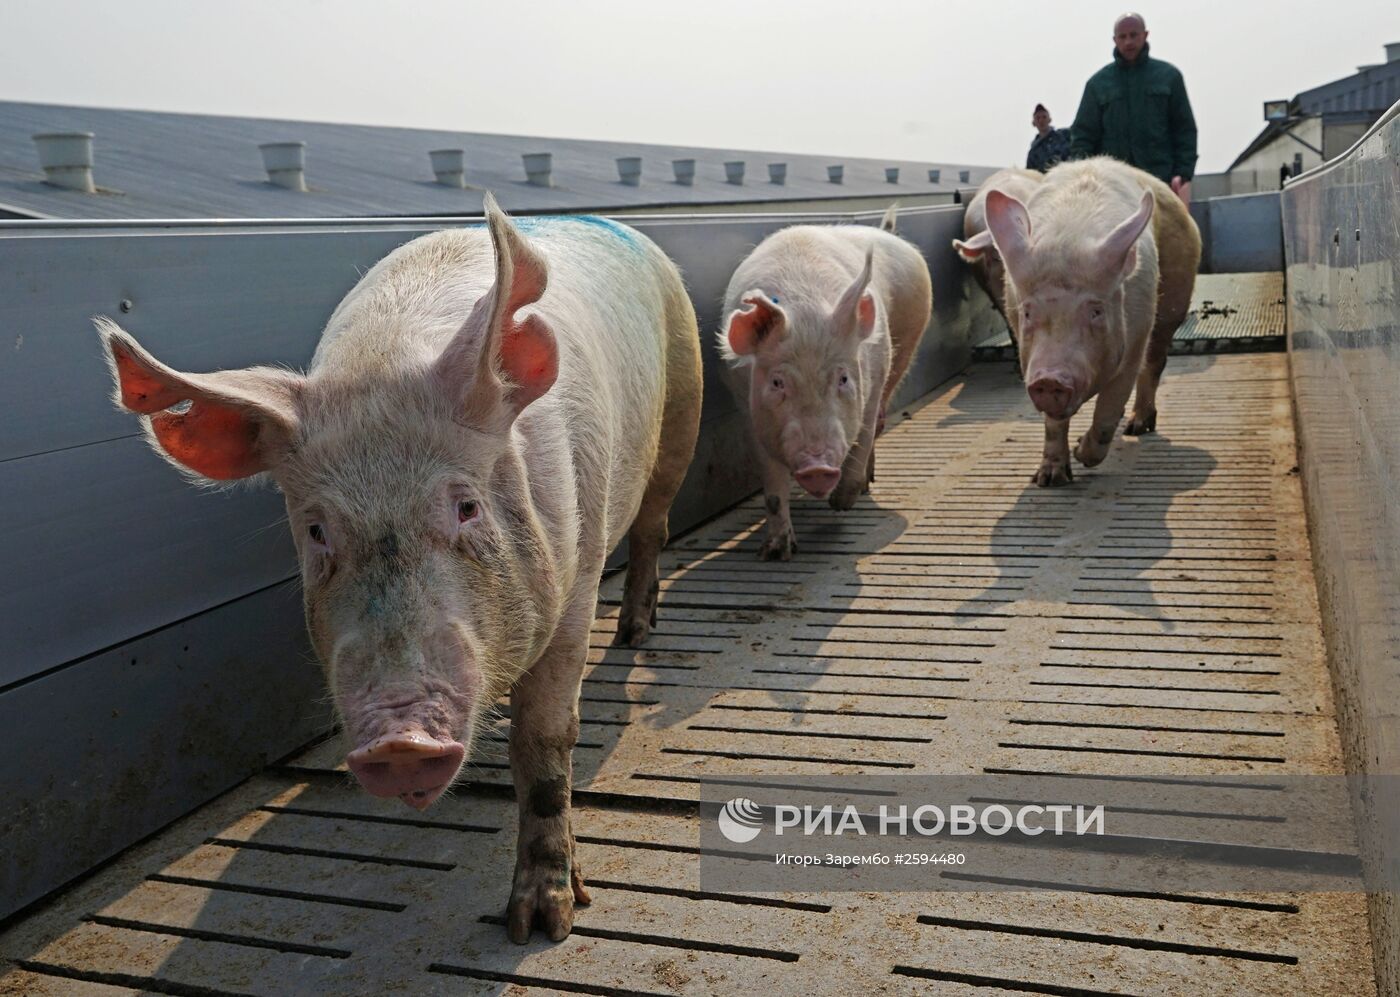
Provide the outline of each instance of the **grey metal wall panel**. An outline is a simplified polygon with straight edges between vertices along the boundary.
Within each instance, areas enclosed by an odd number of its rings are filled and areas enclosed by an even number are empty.
[[[297,573],[281,497],[269,489],[209,491],[193,487],[137,437],[0,462],[0,494],[4,495],[5,524],[0,533],[0,606],[0,687],[219,605]]]
[[[1280,271],[1283,267],[1283,242],[1278,191],[1262,192],[1209,199],[1209,223],[1202,236],[1209,234],[1210,242],[1208,254],[1211,273]]]
[[[0,227],[0,405],[0,564],[0,727],[9,743],[60,743],[61,751],[9,752],[0,764],[0,791],[14,816],[0,828],[0,851],[21,861],[0,888],[0,917],[246,776],[262,762],[327,729],[318,670],[309,659],[296,583],[278,584],[296,571],[279,496],[269,488],[201,492],[147,449],[131,418],[111,409],[108,375],[88,316],[98,311],[116,316],[164,359],[201,371],[265,361],[305,365],[326,317],[360,273],[391,249],[424,232],[471,219],[316,224]],[[707,392],[697,457],[671,515],[674,534],[713,514],[755,488],[742,418],[721,382],[714,334],[725,283],[740,259],[767,234],[794,221],[876,223],[870,215],[760,215],[628,218],[680,263],[702,324]],[[932,261],[936,318],[897,401],[918,397],[966,365],[972,331],[991,321],[991,308],[949,247],[961,228],[962,206],[915,209],[900,216],[900,230]],[[129,315],[117,310],[123,297],[134,302]],[[72,825],[71,841],[55,830]]]
[[[329,723],[320,702],[322,680],[304,635],[298,587],[285,583],[248,596],[228,606],[142,638],[0,695],[0,723],[6,755],[0,778],[0,917],[12,912],[230,787],[234,782],[310,740]]]
[[[1400,773],[1400,166],[1400,108],[1399,104],[1347,156],[1289,183],[1283,194],[1290,352],[1302,468],[1325,635],[1332,665],[1348,770],[1369,773]],[[1380,993],[1400,993],[1400,911],[1395,894],[1379,893],[1369,896],[1373,948]],[[1400,798],[1372,799],[1357,808],[1364,858],[1374,866],[1400,866]],[[1394,783],[1380,780],[1379,791]]]
[[[167,235],[129,234],[120,228],[89,235],[20,234],[0,229],[0,379],[6,394],[6,418],[0,425],[0,460],[133,435],[134,423],[110,404],[110,381],[90,318],[99,313],[118,320],[171,365],[195,371],[270,362],[302,366],[309,361],[320,331],[333,308],[365,268],[396,246],[425,230],[420,226],[411,229],[383,228],[340,232],[171,230]],[[129,314],[120,310],[123,299],[132,303]]]

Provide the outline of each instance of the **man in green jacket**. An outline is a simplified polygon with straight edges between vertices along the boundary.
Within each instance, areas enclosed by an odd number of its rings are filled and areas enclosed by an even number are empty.
[[[1168,63],[1150,57],[1145,24],[1140,14],[1122,14],[1114,25],[1114,62],[1095,73],[1087,83],[1071,133],[1071,158],[1104,154],[1120,159],[1166,181],[1184,202],[1189,204],[1190,186],[1197,157],[1197,129],[1180,70]]]

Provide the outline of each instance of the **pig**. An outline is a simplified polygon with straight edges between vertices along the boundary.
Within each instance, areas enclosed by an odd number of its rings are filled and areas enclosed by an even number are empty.
[[[962,259],[970,264],[974,277],[991,299],[998,312],[1005,318],[1004,267],[986,225],[985,202],[989,192],[995,188],[1026,203],[1044,177],[1039,171],[1017,168],[1008,168],[995,172],[981,185],[966,209],[964,217],[964,240],[953,240],[952,245]],[[1016,341],[1013,332],[1013,348]]]
[[[308,629],[349,744],[347,767],[367,792],[425,810],[453,784],[499,697],[510,693],[509,756],[520,813],[517,858],[506,918],[509,938],[525,943],[536,923],[556,942],[571,932],[575,905],[589,902],[570,824],[571,755],[579,727],[578,699],[604,559],[625,534],[631,547],[616,642],[632,646],[646,639],[656,618],[658,553],[666,541],[668,511],[692,456],[700,419],[701,367],[696,317],[676,267],[636,230],[597,218],[534,219],[514,225],[487,195],[484,226],[445,230],[404,244],[373,267],[333,311],[306,374],[266,366],[198,375],[168,368],[111,320],[99,319],[121,407],[139,414],[154,449],[196,480],[215,483],[266,475],[282,490],[300,564]]]
[[[834,509],[849,509],[875,478],[874,441],[883,426],[890,397],[906,373],[932,313],[931,277],[921,252],[894,233],[895,213],[892,207],[878,229],[859,225],[831,226],[802,225],[785,228],[765,238],[737,268],[727,287],[718,339],[730,387],[747,422],[761,470],[768,522],[759,554],[763,560],[788,560],[798,551],[788,506],[792,476],[811,496],[827,499]]]
[[[1032,404],[1045,416],[1046,435],[1042,463],[1031,480],[1040,487],[1065,484],[1072,480],[1068,436],[1069,420],[1089,398],[1097,396],[1091,426],[1077,442],[1073,456],[1087,468],[1104,460],[1135,384],[1134,412],[1124,430],[1128,436],[1154,432],[1157,420],[1155,398],[1171,340],[1188,311],[1201,251],[1200,235],[1186,208],[1167,185],[1146,173],[1105,156],[1055,166],[1026,203],[996,188],[986,198],[987,225],[1006,268],[1006,305],[1009,322],[1018,334],[1022,372]]]

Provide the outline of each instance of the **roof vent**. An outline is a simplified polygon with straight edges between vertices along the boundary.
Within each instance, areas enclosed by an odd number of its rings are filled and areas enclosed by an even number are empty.
[[[844,170],[844,165],[829,165],[827,168],[829,182],[836,184],[843,184]]]
[[[1384,47],[1386,55],[1386,62],[1389,63],[1400,61],[1400,42],[1386,44]]]
[[[900,168],[896,167],[887,167],[885,170],[886,183],[896,184],[899,182]]]
[[[676,183],[682,185],[693,186],[696,170],[696,160],[692,158],[671,160]]]
[[[941,168],[930,168],[928,171],[928,179],[930,183],[941,183]]]
[[[964,183],[970,183],[970,170],[960,170],[958,174],[959,182]]]
[[[532,185],[543,187],[552,187],[552,153],[546,152],[522,154],[522,160],[528,182]]]
[[[307,191],[304,173],[304,161],[305,143],[300,141],[267,143],[259,145],[269,182],[286,189],[301,192]]]
[[[92,143],[94,135],[89,132],[36,134],[32,136],[37,148],[39,161],[45,175],[45,182],[54,186],[96,194],[92,171],[93,162]]]
[[[464,149],[439,149],[429,151],[430,163],[438,184],[454,188],[462,188],[466,186],[465,180]]]
[[[724,165],[727,183],[738,185],[742,185],[744,180],[745,166],[745,161],[727,161]]]
[[[767,166],[770,183],[778,185],[785,185],[787,170],[787,163],[771,163]]]
[[[617,157],[616,161],[620,182],[625,185],[636,187],[640,185],[642,172],[642,158],[637,156],[630,156],[626,157]]]

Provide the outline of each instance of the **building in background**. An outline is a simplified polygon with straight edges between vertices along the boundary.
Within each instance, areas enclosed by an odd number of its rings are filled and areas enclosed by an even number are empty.
[[[966,164],[881,160],[309,122],[0,102],[0,218],[115,219],[408,217],[480,214],[484,191],[490,190],[513,213],[590,211],[859,210],[902,204],[949,203],[959,188],[974,188],[994,169]]]
[[[1288,101],[1271,102],[1266,106],[1273,112],[1264,129],[1237,157],[1224,175],[1217,175],[1217,188],[1203,196],[1279,189],[1283,169],[1294,175],[1343,154],[1391,106],[1400,100],[1400,42],[1385,45],[1386,62],[1358,67],[1356,74],[1301,92]]]

